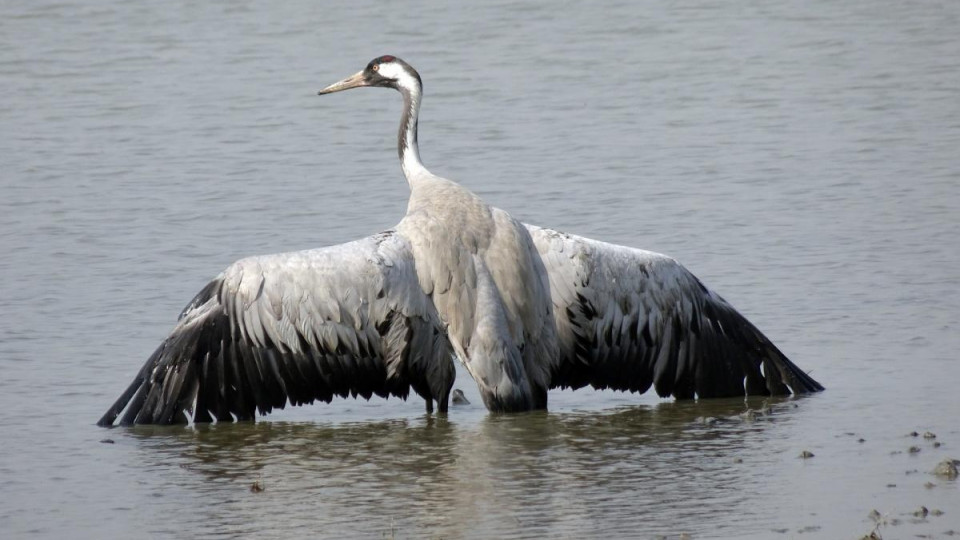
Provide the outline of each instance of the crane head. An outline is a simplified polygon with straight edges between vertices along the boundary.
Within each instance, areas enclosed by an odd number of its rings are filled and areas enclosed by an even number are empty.
[[[385,55],[376,58],[369,62],[365,69],[331,85],[319,91],[318,95],[322,95],[341,91],[349,89],[368,86],[393,88],[398,90],[417,91],[421,88],[421,81],[418,73],[408,64],[395,56]]]

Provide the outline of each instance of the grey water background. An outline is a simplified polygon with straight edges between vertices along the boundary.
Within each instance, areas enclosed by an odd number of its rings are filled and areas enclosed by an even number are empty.
[[[873,530],[872,508],[885,515],[884,537],[940,536],[960,529],[958,483],[928,474],[941,459],[960,458],[960,352],[960,4],[953,2],[585,2],[449,4],[390,2],[97,2],[8,1],[0,4],[0,412],[0,536],[5,538],[236,537],[551,537],[854,538]],[[104,430],[93,424],[169,330],[183,305],[214,275],[238,257],[341,243],[388,228],[401,219],[408,196],[394,149],[400,97],[377,88],[317,98],[315,91],[389,52],[410,61],[425,79],[420,141],[425,164],[528,222],[673,255],[743,312],[828,391],[805,399],[685,402],[609,392],[552,392],[549,414],[487,415],[463,371],[456,382],[474,401],[442,418],[425,416],[421,400],[344,400],[276,413],[255,424]],[[945,514],[917,520],[910,514],[922,504]],[[907,433],[933,431],[942,447]],[[767,408],[753,420],[744,412]]]

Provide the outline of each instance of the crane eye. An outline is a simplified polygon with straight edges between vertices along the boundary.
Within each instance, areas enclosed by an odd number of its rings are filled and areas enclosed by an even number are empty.
[[[372,70],[374,71],[378,71],[379,69],[379,64],[375,64],[372,66]]]

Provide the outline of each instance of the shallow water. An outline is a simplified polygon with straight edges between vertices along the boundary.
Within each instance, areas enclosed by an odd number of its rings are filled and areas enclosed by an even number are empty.
[[[0,5],[0,160],[0,272],[0,530],[5,538],[394,536],[399,537],[606,537],[854,538],[873,530],[872,508],[883,513],[885,539],[960,531],[958,483],[928,474],[941,459],[959,458],[960,230],[960,3],[836,2],[659,5],[495,2],[445,9],[426,4],[286,2],[271,6],[232,2],[145,4],[101,2],[7,2]],[[209,278],[240,256],[336,244],[390,227],[402,217],[407,196],[394,148],[400,98],[376,89],[318,98],[315,91],[388,52],[416,65],[426,82],[420,139],[425,164],[527,222],[673,255],[739,309],[829,390],[800,400],[679,402],[593,390],[552,393],[550,413],[487,415],[466,373],[456,382],[474,402],[441,418],[425,416],[421,401],[347,400],[277,413],[254,425],[103,430],[92,425],[171,327],[177,312]],[[922,505],[945,513],[917,520],[911,513]],[[910,432],[935,432],[940,447]]]

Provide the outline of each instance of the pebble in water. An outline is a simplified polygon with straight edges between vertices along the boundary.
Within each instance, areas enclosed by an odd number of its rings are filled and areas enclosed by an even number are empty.
[[[940,462],[933,471],[933,474],[951,479],[956,479],[958,476],[958,465],[960,465],[960,460],[947,459]]]
[[[262,481],[262,477],[253,483],[250,487],[250,491],[254,493],[259,493],[265,491],[265,487]]]
[[[468,400],[460,389],[455,389],[452,394],[451,401],[455,405],[465,405],[470,404],[469,400]]]

